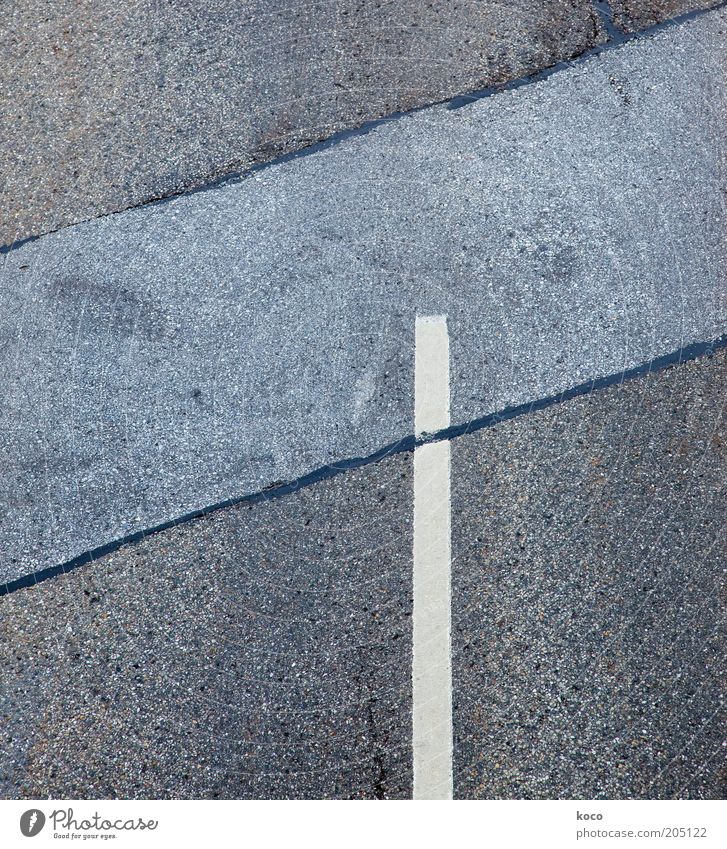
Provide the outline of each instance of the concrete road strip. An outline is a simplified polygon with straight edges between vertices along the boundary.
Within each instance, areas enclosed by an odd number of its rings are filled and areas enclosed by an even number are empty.
[[[413,624],[413,774],[415,799],[452,799],[452,696],[450,636],[451,589],[450,488],[450,444],[446,440],[417,447],[414,459]],[[416,317],[415,392],[415,420],[417,436],[446,428],[449,424],[449,345],[446,316]]]
[[[0,294],[0,582],[10,582],[205,507],[265,489],[351,457],[365,457],[414,433],[412,363],[416,314],[447,314],[451,337],[451,419],[460,424],[546,397],[723,334],[727,329],[724,173],[726,103],[721,85],[727,12],[717,12],[594,58],[538,83],[455,110],[429,109],[316,153],[268,168],[239,183],[71,227],[3,256]]]

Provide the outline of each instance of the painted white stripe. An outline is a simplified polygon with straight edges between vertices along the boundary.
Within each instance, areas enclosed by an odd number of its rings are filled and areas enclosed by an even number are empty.
[[[450,480],[450,445],[448,440],[416,447],[414,456],[413,633],[413,770],[415,799],[451,799],[453,793],[452,778],[452,698],[450,632],[451,603]],[[449,426],[449,342],[445,316],[417,317],[416,327],[415,378],[415,430],[417,437]]]
[[[415,434],[420,437],[423,433],[432,433],[445,428],[450,425],[449,372],[449,341],[446,320],[446,316],[418,316],[416,320],[415,361]]]

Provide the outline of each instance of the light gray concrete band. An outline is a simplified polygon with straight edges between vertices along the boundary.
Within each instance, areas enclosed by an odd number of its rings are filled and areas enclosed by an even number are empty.
[[[413,331],[415,314],[447,314],[452,341],[452,421],[465,421],[641,363],[694,341],[716,338],[727,328],[725,273],[725,12],[717,11],[590,60],[536,84],[453,111],[435,107],[313,155],[269,168],[233,185],[93,221],[44,237],[2,257],[0,284],[0,580],[12,579],[198,508],[298,476],[344,457],[365,456],[413,431]]]

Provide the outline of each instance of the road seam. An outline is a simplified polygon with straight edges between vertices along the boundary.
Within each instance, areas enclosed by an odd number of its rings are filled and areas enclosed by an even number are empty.
[[[404,118],[432,108],[441,107],[450,110],[456,110],[482,99],[543,81],[557,72],[569,69],[605,52],[620,48],[631,41],[644,39],[672,27],[677,26],[727,7],[727,0],[706,9],[698,8],[633,32],[623,33],[612,23],[610,27],[605,26],[609,13],[595,0],[594,10],[604,25],[608,40],[573,55],[570,59],[564,59],[526,75],[440,100],[430,102],[408,109],[399,110],[383,116],[365,121],[361,125],[343,129],[309,145],[268,160],[254,164],[240,171],[230,170],[208,178],[204,182],[166,194],[153,196],[124,208],[107,212],[22,238],[0,246],[0,255],[8,254],[43,237],[85,224],[151,206],[158,206],[181,198],[238,184],[262,170],[323,151],[351,138],[366,135],[386,123]]]
[[[140,542],[146,538],[188,522],[203,519],[223,509],[244,504],[252,505],[288,495],[343,473],[374,464],[394,455],[412,452],[420,445],[452,439],[490,427],[604,389],[615,386],[708,356],[727,348],[727,334],[709,341],[693,343],[625,370],[576,385],[556,394],[508,408],[422,436],[409,435],[393,442],[364,457],[351,457],[320,467],[293,480],[267,486],[256,492],[231,497],[95,547],[59,564],[29,573],[11,581],[0,584],[0,596],[30,587],[93,562],[126,546]]]

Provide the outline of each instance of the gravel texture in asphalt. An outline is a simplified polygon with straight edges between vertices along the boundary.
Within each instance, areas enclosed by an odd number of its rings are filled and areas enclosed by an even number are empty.
[[[403,798],[411,797],[411,455],[400,455],[367,468],[323,482],[282,499],[232,508],[145,539],[85,568],[0,599],[0,720],[4,739],[0,752],[0,796],[7,798]]]
[[[467,798],[724,798],[725,647],[724,584],[727,478],[727,433],[724,416],[727,354],[723,352],[646,378],[602,391],[452,442],[454,727],[455,731],[455,796]]]
[[[632,33],[689,12],[709,9],[723,4],[724,0],[610,0],[610,7],[616,27],[625,32]]]
[[[362,122],[527,74],[579,54],[604,38],[601,22],[589,0],[511,0],[506,4],[489,0],[420,3],[416,0],[292,2],[280,0],[173,0],[57,0],[52,4],[18,0],[4,9],[5,38],[0,51],[0,122],[4,130],[0,179],[4,194],[0,245],[192,187],[220,175],[280,156]]]
[[[452,422],[461,422],[615,372],[696,341],[716,338],[727,328],[724,204],[725,174],[725,12],[720,10],[593,58],[549,79],[457,109],[430,108],[320,152],[267,168],[235,184],[78,225],[27,244],[4,256],[0,280],[0,467],[0,581],[68,560],[84,551],[213,503],[259,489],[347,457],[366,455],[412,432],[414,315],[448,313],[452,358]]]

